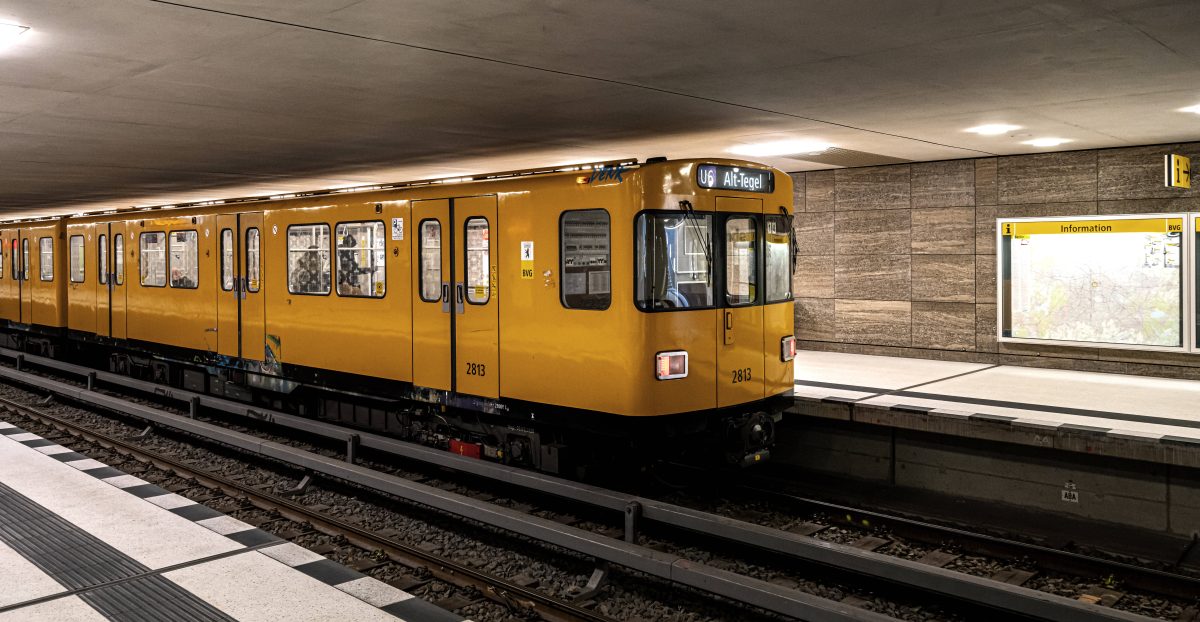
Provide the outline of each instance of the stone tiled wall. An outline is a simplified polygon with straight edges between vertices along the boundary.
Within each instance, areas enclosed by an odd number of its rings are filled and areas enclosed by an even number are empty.
[[[1183,144],[1039,154],[795,173],[795,227],[798,243],[797,271],[794,279],[796,334],[803,348],[889,355],[1055,367],[1200,379],[1200,355],[1168,354],[1106,349],[998,344],[996,339],[995,218],[1200,211],[1200,184],[1188,191],[1163,186],[1163,155],[1180,152],[1200,162],[1200,143]]]

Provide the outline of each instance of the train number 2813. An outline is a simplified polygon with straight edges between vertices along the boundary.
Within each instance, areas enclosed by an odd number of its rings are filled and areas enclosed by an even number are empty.
[[[745,368],[741,369],[732,370],[732,383],[735,384],[750,381],[752,378],[750,368]]]
[[[486,375],[486,368],[485,364],[468,362],[466,370],[467,375],[473,375],[482,377]]]

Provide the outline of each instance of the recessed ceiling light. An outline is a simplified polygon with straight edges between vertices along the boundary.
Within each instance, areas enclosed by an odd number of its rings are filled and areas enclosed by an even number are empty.
[[[1187,112],[1196,114],[1200,114],[1200,104],[1195,105],[1179,109],[1180,112]]]
[[[0,23],[0,46],[11,42],[30,29],[29,27],[12,24],[6,24]]]
[[[1050,137],[1044,137],[1026,141],[1023,141],[1023,144],[1039,147],[1053,147],[1072,141],[1069,139]]]
[[[985,124],[963,130],[981,135],[1001,135],[1021,128],[1021,126],[1006,124]]]
[[[751,144],[739,145],[728,150],[732,154],[745,156],[756,157],[803,154],[815,154],[823,152],[831,148],[832,144],[817,140],[807,139],[793,139],[791,140],[782,140]]]

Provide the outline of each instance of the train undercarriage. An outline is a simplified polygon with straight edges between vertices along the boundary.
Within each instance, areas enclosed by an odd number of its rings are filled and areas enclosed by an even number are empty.
[[[128,346],[127,342],[34,329],[12,324],[3,331],[2,344],[11,350],[62,360],[156,384],[224,398],[277,411],[334,422],[350,428],[374,432],[467,456],[580,478],[595,470],[626,469],[665,459],[747,466],[768,460],[776,426],[791,396],[782,395],[736,408],[656,417],[626,417],[514,400],[494,400],[422,388],[395,382],[306,368],[283,367],[270,376],[253,368],[261,364],[150,344]]]

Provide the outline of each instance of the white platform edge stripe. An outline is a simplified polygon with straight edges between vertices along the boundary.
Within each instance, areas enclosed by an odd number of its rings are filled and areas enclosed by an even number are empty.
[[[415,598],[413,595],[368,576],[365,576],[333,586],[341,591],[378,608],[385,607],[400,602]]]
[[[135,476],[127,474],[116,476],[104,479],[103,481],[117,488],[122,489],[130,488],[150,483]]]
[[[90,458],[87,458],[64,463],[80,471],[86,471],[108,467],[105,464]]]
[[[5,421],[0,421],[0,429],[4,429],[15,428],[16,426],[12,424]]]
[[[198,521],[195,523],[221,535],[228,535],[254,529],[254,527],[235,518],[222,514],[222,515]]]
[[[60,445],[48,445],[41,447],[35,448],[35,450],[45,455],[50,456],[63,453],[69,453],[73,451]]]
[[[167,493],[167,494],[151,497],[146,497],[146,501],[167,510],[198,504],[196,502],[174,493]]]
[[[258,549],[257,552],[289,567],[295,567],[308,563],[327,559],[323,556],[291,542],[287,542]]]
[[[43,439],[38,435],[27,432],[24,432],[16,434],[10,435],[7,437],[18,442],[22,442]]]

